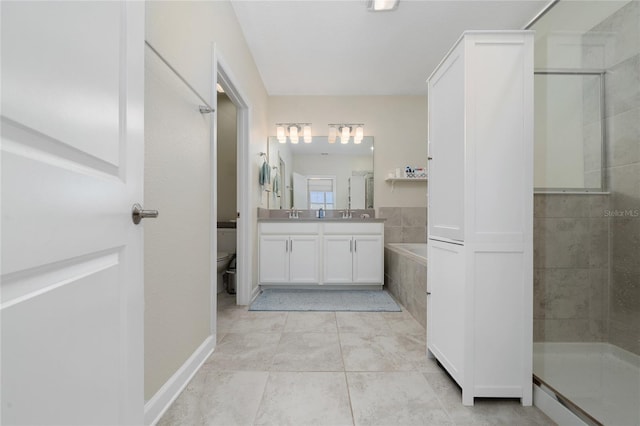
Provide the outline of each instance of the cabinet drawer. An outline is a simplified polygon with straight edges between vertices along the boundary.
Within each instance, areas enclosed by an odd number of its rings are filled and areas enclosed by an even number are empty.
[[[285,234],[289,235],[294,234],[317,234],[319,231],[319,224],[315,223],[291,223],[288,222],[284,223],[260,223],[260,233],[265,234]]]
[[[327,223],[323,224],[324,234],[347,234],[351,235],[362,234],[383,234],[383,223],[356,223],[350,222],[348,223]]]

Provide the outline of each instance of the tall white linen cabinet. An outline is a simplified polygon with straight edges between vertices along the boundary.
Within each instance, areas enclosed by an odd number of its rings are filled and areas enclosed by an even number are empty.
[[[428,355],[436,358],[462,388],[463,405],[473,405],[475,397],[519,397],[523,406],[532,404],[533,243],[533,33],[528,31],[466,31],[428,79],[429,149],[429,192],[427,310],[428,314],[427,343]]]

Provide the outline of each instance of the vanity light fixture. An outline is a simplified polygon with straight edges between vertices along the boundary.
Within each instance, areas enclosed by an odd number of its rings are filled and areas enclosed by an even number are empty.
[[[339,132],[341,144],[348,144],[350,139],[352,130],[355,129],[354,136],[354,144],[360,144],[364,137],[364,124],[360,123],[337,123],[335,124],[329,124],[329,130],[328,143],[335,143],[337,137]]]
[[[289,139],[292,144],[297,144],[301,136],[305,143],[312,143],[311,123],[276,123],[276,137],[280,143],[284,144],[287,140],[287,131]]]
[[[399,0],[367,0],[367,7],[369,11],[388,11],[395,10],[398,6]]]

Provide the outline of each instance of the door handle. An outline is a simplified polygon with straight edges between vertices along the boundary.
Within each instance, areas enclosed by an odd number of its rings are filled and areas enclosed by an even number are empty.
[[[141,204],[135,203],[132,208],[132,220],[135,225],[139,224],[143,218],[158,218],[159,214],[158,210],[143,210]]]

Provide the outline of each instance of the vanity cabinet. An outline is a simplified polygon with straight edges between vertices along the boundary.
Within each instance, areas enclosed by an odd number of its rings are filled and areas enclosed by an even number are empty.
[[[318,234],[318,226],[314,224],[292,224],[286,228],[279,224],[262,224],[259,245],[259,266],[260,282],[266,284],[318,284],[320,280],[319,268],[320,242]]]
[[[473,405],[475,397],[497,397],[520,398],[523,405],[532,404],[533,241],[533,33],[526,31],[481,31],[465,33],[428,78],[429,152],[427,315],[427,353],[438,360],[462,388],[463,405]]]
[[[384,274],[383,253],[384,244],[383,237],[383,223],[325,223],[323,229],[323,284],[379,285],[383,283]]]
[[[359,287],[382,287],[384,280],[384,265],[383,261],[384,245],[384,222],[328,222],[316,221],[305,223],[277,222],[263,222],[259,224],[260,233],[259,244],[259,281],[261,285],[321,285],[342,288],[350,286]]]

